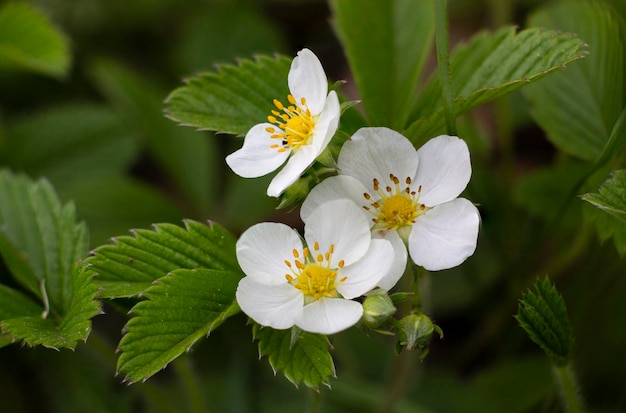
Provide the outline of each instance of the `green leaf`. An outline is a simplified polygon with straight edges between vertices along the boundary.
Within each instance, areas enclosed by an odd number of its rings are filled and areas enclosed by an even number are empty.
[[[252,126],[265,120],[273,108],[272,100],[285,98],[288,93],[287,77],[292,60],[285,57],[270,58],[263,55],[253,60],[241,60],[237,66],[227,65],[219,66],[217,73],[205,73],[187,80],[187,85],[174,90],[168,97],[166,103],[166,113],[169,118],[184,125],[193,127],[238,135],[244,135]]]
[[[100,90],[119,111],[120,117],[125,120],[127,128],[143,139],[151,155],[173,179],[177,187],[192,201],[192,205],[204,215],[209,209],[217,183],[218,174],[216,170],[218,163],[215,141],[205,134],[200,134],[188,129],[179,127],[166,119],[163,114],[163,100],[167,92],[153,81],[112,60],[100,59],[92,63],[90,72]]]
[[[32,297],[12,288],[0,286],[0,295],[2,306],[0,313],[2,332],[9,335],[15,340],[21,340],[30,345],[41,345],[54,348],[66,347],[73,348],[78,340],[87,339],[91,326],[90,319],[99,313],[99,304],[95,299],[98,287],[91,283],[91,276],[83,271],[79,260],[86,255],[87,235],[85,225],[76,223],[73,205],[61,205],[51,186],[44,180],[33,182],[23,176],[16,176],[3,170],[0,174],[0,252],[7,267],[15,279]]]
[[[531,115],[547,133],[550,140],[560,149],[570,154],[589,161],[594,161],[600,156],[608,140],[615,122],[625,104],[624,87],[624,23],[613,9],[604,3],[596,1],[557,2],[542,9],[530,17],[529,24],[569,32],[574,32],[589,44],[590,56],[562,73],[524,91],[532,106]]]
[[[585,56],[584,43],[573,35],[533,28],[516,33],[514,27],[508,27],[491,34],[483,32],[474,37],[468,44],[458,46],[451,54],[452,88],[454,92],[454,112],[457,116],[469,110],[538,80],[551,73],[561,69],[570,63]],[[425,87],[417,104],[413,118],[420,118],[409,126],[406,136],[414,142],[424,141],[444,131],[445,119],[441,101],[441,83],[438,76],[434,76]]]
[[[268,356],[269,362],[275,373],[281,371],[289,381],[296,385],[302,382],[308,387],[317,389],[320,384],[330,385],[329,378],[335,376],[335,367],[329,351],[330,344],[326,336],[300,331],[294,343],[292,330],[277,330],[270,328],[265,328],[255,324],[253,330],[254,337],[258,340],[259,352],[260,356]]]
[[[61,106],[30,114],[26,117],[13,122],[8,131],[2,151],[2,158],[9,167],[26,172],[31,176],[44,176],[52,182],[59,192],[83,183],[90,183],[103,176],[121,176],[128,170],[140,150],[132,134],[128,133],[121,119],[110,110],[104,107],[84,103]]]
[[[60,31],[53,26],[46,16],[28,4],[22,3],[7,3],[0,8],[0,68],[18,68],[56,77],[61,77],[67,74],[71,60],[68,40]]]
[[[618,170],[613,173],[611,178],[602,184],[597,193],[588,193],[581,196],[583,200],[589,202],[595,206],[619,219],[622,223],[626,224],[626,170]]]
[[[133,231],[134,236],[123,236],[112,239],[115,244],[98,247],[88,261],[92,271],[97,274],[96,282],[102,289],[101,296],[107,298],[128,297],[138,295],[147,289],[156,280],[177,269],[192,269],[203,268],[235,272],[240,272],[235,253],[235,238],[218,224],[212,223],[208,226],[198,222],[187,220],[184,229],[176,225],[164,223],[155,225],[153,230],[138,229]]]
[[[145,291],[145,300],[134,306],[130,313],[134,315],[125,327],[126,333],[118,346],[121,353],[118,363],[118,370],[126,375],[125,380],[131,382],[146,380],[184,352],[189,350],[193,344],[203,337],[208,335],[228,318],[240,311],[235,299],[235,291],[242,274],[231,271],[220,271],[201,268],[193,270],[181,269],[161,278]]]
[[[541,347],[557,366],[563,366],[567,364],[573,342],[573,336],[564,300],[547,276],[544,280],[538,279],[535,284],[536,294],[530,291],[522,295],[518,308],[518,313],[516,317],[520,325],[534,342]]]
[[[366,0],[358,1],[334,0],[330,3],[335,20],[335,26],[346,53],[361,96],[364,108],[371,124],[399,129],[404,128],[415,103],[415,91],[427,56],[432,44],[434,29],[433,8],[431,2],[408,0]]]

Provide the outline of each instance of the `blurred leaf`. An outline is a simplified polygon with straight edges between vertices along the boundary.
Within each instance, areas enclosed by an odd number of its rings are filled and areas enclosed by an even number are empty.
[[[588,43],[590,54],[586,59],[565,71],[559,76],[552,77],[525,91],[532,106],[531,115],[547,133],[550,140],[560,149],[568,153],[589,161],[595,161],[604,150],[614,124],[625,104],[624,83],[624,25],[618,14],[602,1],[563,1],[544,8],[532,15],[529,20],[530,26],[540,26],[568,32],[574,32]]]
[[[347,56],[362,99],[364,108],[371,124],[399,129],[404,128],[415,103],[416,90],[424,64],[432,45],[434,27],[433,8],[431,2],[408,0],[372,0],[358,1],[334,0],[330,2],[335,20],[335,26]]]
[[[613,215],[607,213],[599,208],[589,205],[588,208],[583,208],[584,215],[587,220],[593,224],[600,240],[603,242],[611,238],[618,253],[622,256],[626,256],[626,226],[624,225],[624,221],[619,219]]]
[[[61,77],[67,74],[70,66],[71,58],[68,39],[57,29],[51,23],[43,14],[28,4],[22,3],[6,3],[0,9],[0,68],[15,67],[55,77]]]
[[[177,55],[176,61],[180,67],[180,71],[184,73],[195,73],[212,69],[215,64],[233,61],[237,57],[276,53],[287,50],[286,39],[280,31],[281,27],[269,20],[267,15],[261,12],[256,2],[239,2],[215,2],[210,5],[210,13],[199,13],[189,16],[183,28],[183,32],[176,49]]]
[[[200,268],[236,272],[240,272],[235,253],[235,238],[215,222],[208,225],[189,220],[185,224],[185,229],[173,224],[156,224],[153,230],[138,229],[133,231],[134,237],[124,236],[113,238],[115,245],[106,245],[96,248],[88,260],[91,270],[98,275],[95,281],[101,288],[100,296],[107,298],[127,297],[137,295],[145,291],[156,280],[177,269],[195,269]]]
[[[137,180],[114,175],[112,176],[103,176],[88,182],[77,182],[69,188],[61,188],[59,192],[63,199],[73,199],[77,207],[78,215],[89,224],[91,245],[96,246],[107,242],[111,237],[121,233],[125,233],[131,228],[139,228],[148,226],[156,222],[164,222],[177,221],[183,218],[182,214],[172,201],[159,191]]]
[[[281,371],[289,381],[296,385],[302,382],[308,387],[315,389],[321,384],[330,385],[329,378],[335,376],[335,367],[329,351],[330,345],[327,336],[300,331],[294,343],[291,329],[283,330],[277,330],[270,328],[264,328],[255,323],[253,330],[254,337],[258,340],[259,352],[260,356],[268,356],[269,362],[275,373]]]
[[[547,276],[544,280],[538,279],[535,284],[536,293],[530,292],[524,293],[518,307],[518,313],[516,317],[520,325],[534,342],[541,347],[557,366],[565,366],[568,362],[573,342],[573,336],[564,300]]]
[[[125,380],[131,382],[145,380],[167,366],[171,361],[190,349],[193,344],[203,337],[209,334],[229,317],[240,311],[235,299],[235,293],[241,273],[233,271],[219,271],[202,268],[192,270],[184,269],[176,270],[167,276],[159,279],[145,291],[146,300],[135,305],[131,311],[134,315],[125,327],[126,333],[118,346],[121,353],[118,363],[118,370],[126,374]]]
[[[584,43],[573,35],[532,28],[515,33],[515,28],[508,26],[492,34],[483,32],[474,37],[469,43],[456,47],[451,55],[452,86],[456,96],[454,100],[454,112],[459,115],[473,108],[507,94],[564,67],[570,63],[585,56]],[[445,119],[441,101],[441,86],[439,78],[435,75],[431,79],[420,96],[413,118],[422,117],[409,126],[406,136],[414,142],[420,142],[437,135],[444,130]]]
[[[624,224],[626,224],[626,170],[618,170],[613,173],[611,178],[602,184],[597,193],[589,193],[582,195],[582,199],[588,202],[619,219]]]
[[[131,130],[136,134],[144,138],[149,151],[157,162],[164,168],[184,194],[190,198],[202,215],[206,214],[210,206],[217,182],[215,167],[217,163],[215,155],[217,151],[213,139],[205,134],[199,134],[193,131],[178,127],[163,117],[163,100],[166,94],[159,86],[118,63],[108,60],[100,59],[92,64],[91,73],[102,93],[107,96]]]
[[[273,99],[282,99],[288,94],[287,77],[292,60],[285,57],[270,58],[266,56],[259,56],[254,61],[240,60],[238,66],[226,65],[219,66],[217,73],[205,73],[187,80],[187,85],[175,89],[168,97],[166,103],[166,113],[169,118],[183,125],[237,135],[244,135],[252,126],[265,120],[273,107]]]
[[[84,224],[76,224],[73,205],[61,205],[52,187],[45,181],[32,182],[27,178],[2,171],[0,178],[0,252],[13,277],[37,299],[37,303],[28,303],[26,296],[8,288],[1,288],[3,310],[0,310],[2,331],[31,345],[42,345],[55,348],[64,347],[73,348],[78,340],[86,340],[91,326],[90,319],[99,312],[99,304],[94,300],[98,287],[91,283],[91,275],[85,273],[77,261],[86,255],[87,241],[87,232]]]
[[[21,170],[33,177],[44,176],[52,182],[57,190],[62,191],[66,188],[106,176],[119,176],[125,173],[137,155],[138,146],[131,134],[126,131],[120,119],[110,109],[90,104],[84,103],[51,108],[28,116],[12,123],[5,139],[2,155],[6,164],[15,170]]]

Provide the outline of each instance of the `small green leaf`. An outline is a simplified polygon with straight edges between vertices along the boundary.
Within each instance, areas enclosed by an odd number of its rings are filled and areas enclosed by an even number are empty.
[[[626,224],[626,170],[618,170],[613,173],[611,178],[602,184],[597,193],[588,193],[581,196],[583,200],[589,202],[595,206],[619,219],[624,224]]]
[[[573,35],[533,28],[516,33],[514,27],[508,27],[491,34],[484,32],[477,35],[468,44],[457,46],[451,55],[452,87],[455,93],[454,104],[454,112],[457,116],[473,108],[516,90],[566,66],[570,63],[585,56],[584,43]],[[424,141],[444,131],[445,117],[441,102],[441,83],[438,76],[434,76],[425,87],[416,106],[413,118],[420,118],[408,127],[406,136],[414,142]]]
[[[3,171],[0,175],[0,252],[7,267],[15,279],[31,296],[15,289],[0,285],[1,310],[0,315],[2,333],[9,335],[15,340],[21,340],[30,345],[41,345],[54,348],[66,347],[73,348],[78,340],[86,340],[91,328],[90,319],[99,313],[99,304],[95,299],[98,288],[91,281],[91,275],[86,273],[78,261],[86,255],[87,236],[85,225],[76,224],[73,204],[62,206],[51,186],[45,181],[32,182],[28,178]]]
[[[430,1],[400,0],[363,0],[359,1],[333,0],[330,4],[332,8],[337,31],[345,50],[360,93],[364,108],[371,124],[399,129],[404,128],[415,103],[415,91],[427,56],[432,44],[434,30],[433,7]]]
[[[187,220],[184,228],[171,224],[156,224],[153,231],[144,229],[134,230],[134,236],[122,236],[113,239],[115,244],[98,247],[88,261],[93,272],[97,273],[96,283],[102,287],[101,296],[107,298],[127,297],[137,295],[144,291],[156,280],[177,269],[189,269],[204,268],[236,272],[240,272],[235,253],[235,238],[220,226],[214,223],[209,226],[198,222]]]
[[[53,26],[46,16],[28,4],[22,3],[7,3],[0,8],[0,68],[6,67],[32,71],[55,77],[64,76],[68,72],[71,60],[68,40],[60,31]]]
[[[181,269],[161,278],[145,291],[145,300],[138,303],[130,312],[134,315],[125,327],[126,333],[118,346],[121,353],[118,363],[118,370],[126,375],[125,380],[132,383],[149,378],[183,353],[189,350],[193,344],[223,323],[226,319],[240,311],[235,299],[235,292],[242,273],[230,271],[219,271],[200,268],[193,270]]]
[[[608,141],[613,126],[625,104],[624,81],[624,24],[619,15],[609,6],[603,2],[593,1],[561,2],[552,3],[531,16],[528,24],[569,32],[574,32],[588,43],[590,53],[587,58],[562,73],[524,91],[531,103],[533,117],[547,133],[550,141],[563,151],[589,161],[595,161],[599,157]]]
[[[287,77],[292,60],[285,57],[270,58],[263,55],[254,60],[241,60],[237,66],[229,65],[219,66],[217,73],[205,73],[187,80],[187,85],[174,90],[166,100],[166,115],[173,120],[187,126],[239,135],[244,135],[254,125],[265,121],[273,107],[273,99],[284,99],[288,93]]]
[[[544,280],[538,279],[535,284],[536,294],[530,291],[522,295],[518,308],[518,313],[516,317],[520,325],[534,342],[541,347],[557,366],[563,366],[567,364],[573,342],[573,336],[564,300],[547,276]]]
[[[292,330],[277,330],[270,328],[265,328],[255,324],[253,330],[254,337],[259,341],[259,355],[268,356],[270,365],[275,372],[281,371],[289,381],[296,385],[302,382],[308,387],[317,389],[320,384],[330,385],[329,378],[335,376],[335,367],[329,351],[330,344],[327,337],[323,335],[301,332],[297,340],[292,344]]]

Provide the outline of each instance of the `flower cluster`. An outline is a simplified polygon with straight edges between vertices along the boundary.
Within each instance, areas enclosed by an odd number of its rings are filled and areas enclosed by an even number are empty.
[[[457,137],[444,135],[432,139],[417,150],[407,138],[386,127],[366,127],[358,130],[342,147],[337,160],[337,174],[326,179],[313,188],[302,204],[300,212],[304,225],[304,239],[290,227],[277,223],[260,223],[244,231],[237,244],[237,259],[246,276],[240,282],[236,296],[241,309],[257,323],[279,330],[296,326],[305,331],[332,335],[355,324],[363,317],[363,305],[357,299],[377,288],[388,290],[393,288],[405,272],[409,258],[415,264],[433,272],[458,266],[475,252],[480,218],[477,208],[467,199],[459,197],[468,184],[471,174],[470,154],[466,143]],[[243,147],[225,159],[234,172],[244,177],[256,177],[270,173],[286,162],[271,182],[266,194],[277,198],[306,171],[325,150],[338,128],[340,113],[338,98],[334,91],[328,92],[328,82],[320,62],[310,50],[302,49],[293,61],[288,77],[289,92],[286,105],[276,99],[267,121],[252,127],[245,137]]]

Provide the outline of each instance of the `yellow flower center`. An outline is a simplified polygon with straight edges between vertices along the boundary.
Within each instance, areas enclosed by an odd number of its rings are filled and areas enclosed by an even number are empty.
[[[285,264],[290,268],[292,274],[285,274],[286,280],[305,295],[305,305],[324,297],[335,297],[338,295],[336,288],[348,278],[343,277],[337,281],[338,270],[344,266],[344,260],[339,261],[336,268],[331,268],[330,263],[334,248],[334,244],[331,244],[328,251],[324,254],[320,253],[319,248],[319,244],[315,241],[313,254],[305,247],[303,253],[304,257],[301,259],[299,252],[295,249],[293,251],[293,264],[290,260],[285,260]]]
[[[267,127],[266,131],[271,134],[271,138],[279,141],[279,143],[272,144],[270,147],[275,149],[279,152],[284,152],[288,150],[296,150],[301,146],[309,144],[313,131],[317,117],[312,116],[310,111],[306,103],[306,99],[302,97],[298,105],[293,95],[288,95],[289,106],[285,107],[281,102],[276,99],[273,102],[277,109],[271,111],[272,115],[268,116],[268,121],[277,127]]]
[[[393,183],[395,187],[387,186],[383,189],[380,185],[378,179],[373,179],[372,187],[374,192],[378,195],[376,200],[372,202],[372,194],[368,193],[363,194],[364,198],[371,203],[363,207],[375,217],[372,220],[376,226],[389,230],[396,230],[400,228],[414,224],[417,217],[427,211],[426,205],[418,203],[421,191],[421,186],[415,191],[411,189],[411,177],[405,179],[405,186],[401,188],[399,178],[390,173],[390,179]]]

